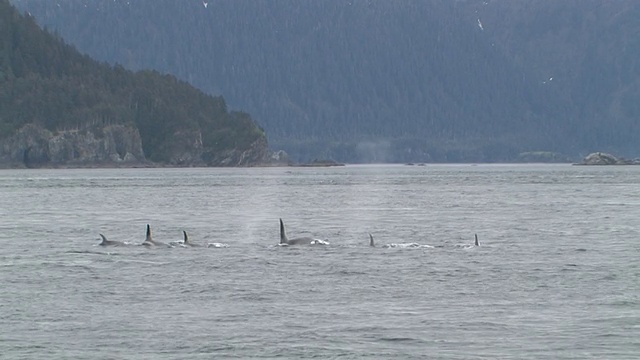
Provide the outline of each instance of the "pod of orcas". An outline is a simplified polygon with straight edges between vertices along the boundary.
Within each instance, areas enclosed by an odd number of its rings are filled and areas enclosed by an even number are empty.
[[[105,235],[99,234],[102,240],[98,245],[101,246],[119,246],[138,245],[148,247],[168,247],[170,248],[179,246],[180,247],[204,247],[205,245],[200,244],[191,242],[186,231],[183,231],[183,241],[179,242],[173,242],[165,243],[158,241],[154,240],[152,236],[150,225],[147,224],[146,229],[146,237],[144,241],[140,244],[134,244],[126,242],[112,240],[108,240]],[[219,243],[208,243],[205,247],[224,248],[229,246],[227,244]]]
[[[120,246],[137,245],[144,246],[149,248],[154,247],[205,247],[205,245],[191,242],[186,231],[183,231],[183,240],[180,242],[177,241],[166,243],[154,240],[152,236],[150,225],[146,225],[146,236],[144,241],[140,244],[133,244],[121,241],[112,240],[108,240],[105,235],[99,234],[102,240],[98,245],[101,246]],[[304,237],[288,238],[285,228],[284,222],[280,218],[280,246],[305,245],[327,245],[331,244],[327,240],[323,240],[310,237]],[[423,245],[416,243],[391,243],[380,246],[383,248],[432,248],[435,246],[427,245]],[[479,246],[478,235],[474,234],[475,240],[473,245],[469,244],[461,244],[457,247],[475,247]],[[206,247],[221,248],[225,248],[229,245],[222,243],[208,243]],[[369,234],[369,247],[377,247],[372,234]]]

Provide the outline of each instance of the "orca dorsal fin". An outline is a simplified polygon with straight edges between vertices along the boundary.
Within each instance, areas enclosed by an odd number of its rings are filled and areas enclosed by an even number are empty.
[[[372,235],[372,234],[369,233],[370,241],[369,246],[371,247],[375,247],[374,239]]]
[[[477,234],[474,234],[475,240],[474,244],[475,246],[479,246],[479,243]]]
[[[285,230],[284,224],[281,218],[280,219],[280,244],[287,244],[288,242],[288,241]]]
[[[145,242],[151,242],[152,240],[151,232],[149,224],[147,224],[146,231],[146,237]]]
[[[99,234],[102,239],[102,242],[98,245],[103,245],[107,243],[108,242],[107,238],[102,234]]]
[[[188,236],[186,232],[186,231],[183,230],[184,242],[184,244],[188,244],[189,242]]]

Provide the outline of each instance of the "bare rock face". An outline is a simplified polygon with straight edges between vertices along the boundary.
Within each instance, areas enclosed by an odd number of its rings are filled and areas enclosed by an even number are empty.
[[[292,162],[288,154],[283,150],[279,150],[272,153],[269,160],[272,165],[281,166],[287,166],[292,164]]]
[[[249,149],[243,150],[234,149],[215,153],[205,151],[202,157],[208,166],[229,167],[237,167],[261,165],[268,164],[272,154],[269,149],[266,139],[267,138],[261,137],[252,144]]]
[[[102,156],[98,157],[100,162],[106,154],[113,162],[138,163],[147,162],[142,147],[142,141],[138,129],[132,126],[116,125],[111,125],[102,129],[104,134],[103,151]]]
[[[176,132],[173,136],[170,147],[170,152],[171,156],[168,164],[174,166],[200,166],[223,167],[242,167],[266,165],[270,164],[272,154],[269,150],[266,138],[262,137],[257,140],[247,149],[242,150],[238,149],[234,149],[222,151],[213,151],[203,146],[202,135],[199,130],[188,130]]]
[[[600,152],[596,152],[590,154],[584,158],[580,165],[639,165],[640,161],[636,159],[634,160],[629,160],[606,153]]]
[[[120,165],[142,163],[146,162],[142,147],[142,142],[138,131],[135,127],[124,125],[110,125],[100,128],[77,130],[68,130],[54,133],[35,124],[28,124],[17,131],[13,136],[0,140],[0,167],[37,167]]]
[[[169,162],[171,165],[182,166],[204,166],[205,162],[201,159],[204,151],[201,132],[198,130],[186,130],[177,132],[174,135],[171,144],[171,156]]]

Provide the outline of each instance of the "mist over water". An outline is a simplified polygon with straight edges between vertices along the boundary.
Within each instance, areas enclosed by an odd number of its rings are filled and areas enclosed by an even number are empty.
[[[389,162],[392,157],[391,146],[391,142],[386,140],[380,140],[378,141],[363,141],[359,142],[356,146],[356,151],[359,160],[363,163],[384,163]]]
[[[639,265],[640,167],[574,167],[566,165],[434,165],[423,166],[373,165],[331,168],[162,169],[0,170],[0,354],[2,359],[45,358],[86,359],[316,358],[561,359],[635,359],[640,348],[640,270]],[[149,223],[156,241],[181,241],[184,229],[193,243],[228,243],[228,248],[191,248],[99,247],[99,232],[111,239],[141,244]],[[290,237],[309,236],[330,241],[330,246],[279,246],[279,218],[283,219]],[[413,243],[432,245],[434,249],[384,249],[382,244]],[[368,233],[374,236],[379,247],[368,247]],[[467,247],[478,233],[481,247]]]

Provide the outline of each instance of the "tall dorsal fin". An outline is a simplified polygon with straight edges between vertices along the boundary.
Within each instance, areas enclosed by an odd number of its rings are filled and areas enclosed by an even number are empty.
[[[102,234],[99,234],[102,239],[102,243],[101,241],[100,245],[106,244],[108,241],[106,237]]]
[[[280,217],[280,244],[287,244],[288,242],[288,240],[286,234],[284,225],[282,220]]]
[[[369,233],[370,241],[369,245],[371,246],[369,247],[375,247],[374,239],[373,238],[372,234]]]
[[[147,241],[151,242],[152,240],[151,232],[149,224],[147,224],[146,231],[146,237],[145,241]]]
[[[189,242],[188,236],[186,232],[186,231],[183,230],[184,242],[186,244],[190,243]]]
[[[474,234],[475,238],[474,246],[475,244],[475,246],[479,246],[479,243],[477,234]]]

